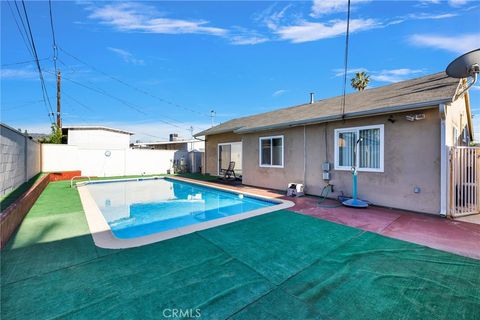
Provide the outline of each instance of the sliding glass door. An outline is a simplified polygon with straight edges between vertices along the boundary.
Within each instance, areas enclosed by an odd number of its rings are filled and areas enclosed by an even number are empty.
[[[234,170],[237,175],[242,175],[242,142],[233,142],[231,143],[226,143],[218,144],[218,174],[220,175],[221,169],[227,169],[231,161],[235,162]]]

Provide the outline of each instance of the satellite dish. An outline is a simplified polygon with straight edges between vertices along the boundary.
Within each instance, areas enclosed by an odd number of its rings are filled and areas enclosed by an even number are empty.
[[[476,83],[478,75],[480,72],[480,49],[475,49],[475,50],[468,52],[457,58],[453,61],[447,66],[446,71],[447,75],[454,78],[467,78],[471,77],[472,79],[468,85],[460,92],[455,96],[458,97],[460,96]]]
[[[475,75],[479,73],[480,55],[480,48],[472,51],[468,52],[457,58],[449,64],[446,70],[447,75],[454,78],[466,78],[470,76],[474,77]]]

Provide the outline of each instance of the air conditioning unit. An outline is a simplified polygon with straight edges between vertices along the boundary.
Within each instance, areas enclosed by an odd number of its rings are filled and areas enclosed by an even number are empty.
[[[297,196],[296,197],[304,196],[305,195],[304,190],[304,185],[299,183],[289,183],[287,189],[287,196],[293,197]]]

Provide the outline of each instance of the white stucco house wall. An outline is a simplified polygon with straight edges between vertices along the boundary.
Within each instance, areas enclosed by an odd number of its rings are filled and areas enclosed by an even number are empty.
[[[135,133],[127,131],[103,126],[72,126],[63,128],[63,134],[67,135],[67,145],[74,145],[80,148],[86,148],[93,149],[97,148],[102,149],[129,149],[130,145],[130,137]]]

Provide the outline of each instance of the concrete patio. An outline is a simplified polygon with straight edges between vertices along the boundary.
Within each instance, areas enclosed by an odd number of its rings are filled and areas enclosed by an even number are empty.
[[[388,237],[398,239],[473,258],[480,259],[480,224],[471,223],[466,221],[452,220],[433,215],[397,210],[374,206],[364,209],[357,209],[338,206],[338,202],[331,200],[327,200],[320,205],[318,197],[307,196],[298,198],[287,197],[275,190],[265,189],[242,185],[230,185],[222,183],[222,187],[226,187],[234,190],[247,192],[294,201],[296,205],[288,210],[314,217],[380,234]],[[205,184],[219,185],[217,182],[205,181]],[[181,178],[188,182],[188,178]]]

